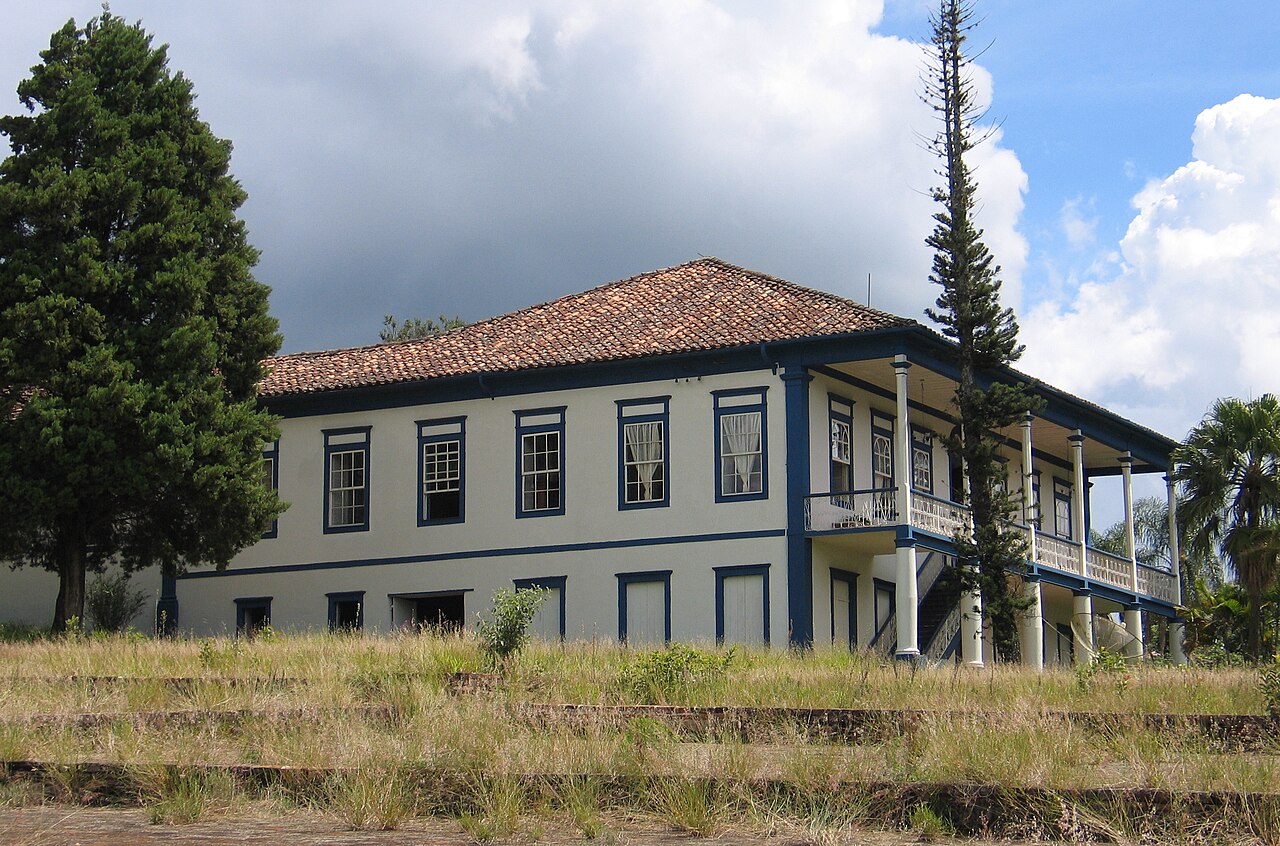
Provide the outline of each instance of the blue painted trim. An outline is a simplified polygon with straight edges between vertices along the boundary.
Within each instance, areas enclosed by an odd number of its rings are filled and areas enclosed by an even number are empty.
[[[661,582],[664,586],[664,642],[669,643],[671,638],[671,570],[616,573],[618,585],[618,641],[625,643],[627,638],[627,616],[626,589],[629,584]]]
[[[516,410],[515,465],[515,495],[516,499],[515,518],[520,519],[564,515],[567,495],[565,458],[566,406]],[[524,506],[523,485],[523,445],[525,437],[557,432],[558,448],[558,507],[526,510]],[[529,417],[559,415],[559,423],[527,424],[523,422]]]
[[[872,407],[870,413],[870,453],[871,481],[872,487],[881,487],[892,488],[896,486],[896,445],[895,428],[896,416],[888,414]],[[876,483],[875,464],[875,442],[877,436],[888,438],[889,450],[889,466],[890,472],[888,485],[880,485]]]
[[[767,529],[763,530],[645,538],[524,547],[486,549],[382,558],[348,560],[187,572],[177,577],[182,580],[191,579],[349,568],[357,567],[380,566],[498,557],[520,556],[694,543],[760,539],[785,537],[786,529]]]
[[[615,401],[617,408],[618,466],[618,510],[630,510],[668,507],[670,502],[670,436],[669,407],[670,396],[664,396]],[[656,500],[633,502],[627,502],[626,497],[627,480],[626,475],[626,448],[625,429],[628,424],[655,422],[661,423],[663,457],[661,466],[662,478],[662,497]],[[626,410],[631,407],[662,404],[661,413],[625,416]]]
[[[178,628],[180,607],[176,591],[176,578],[174,574],[162,572],[161,579],[161,591],[156,607],[155,632],[161,636],[171,636],[177,633]]]
[[[1054,535],[1062,539],[1070,540],[1074,538],[1073,531],[1074,509],[1072,503],[1072,484],[1055,477],[1053,481],[1054,519]],[[1065,534],[1063,530],[1062,521],[1059,519],[1058,502],[1063,502],[1067,503]]]
[[[715,580],[716,622],[716,641],[721,644],[724,639],[724,580],[731,577],[759,575],[763,577],[763,638],[766,645],[771,644],[770,629],[770,598],[769,563],[750,565],[734,565],[714,567]]]
[[[417,511],[417,526],[422,526],[465,523],[466,481],[466,415],[453,417],[421,420],[415,421],[418,429],[418,469],[416,487]],[[426,495],[424,491],[425,455],[425,447],[429,444],[454,442],[459,442],[459,512],[457,517],[450,518],[430,519],[426,513]],[[459,428],[457,433],[424,434],[427,428],[456,424]]]
[[[271,446],[262,451],[263,460],[271,460],[271,490],[278,493],[279,485],[279,437],[272,442]],[[272,519],[269,529],[262,533],[262,539],[273,539],[278,537],[278,519]]]
[[[233,600],[236,607],[236,634],[244,633],[246,613],[250,610],[266,609],[265,625],[271,625],[271,610],[272,596],[238,597]]]
[[[559,632],[560,640],[564,641],[566,637],[566,597],[567,575],[513,579],[513,584],[516,589],[540,588],[548,590],[559,590]]]
[[[768,420],[766,398],[768,387],[719,390],[710,392],[713,397],[715,497],[716,503],[760,500],[767,499],[769,494],[769,463]],[[724,493],[723,488],[721,419],[726,414],[758,413],[760,417],[760,436],[761,488],[760,492],[740,493]],[[758,395],[758,403],[721,407],[720,403],[723,398]]]
[[[834,582],[841,581],[848,585],[849,604],[848,624],[849,640],[848,647],[850,651],[855,651],[858,642],[857,621],[857,584],[858,574],[854,572],[836,568],[829,568],[831,586],[830,597],[831,640],[834,646],[835,639]]]
[[[813,606],[812,541],[805,534],[804,502],[811,489],[811,479],[809,385],[813,377],[805,369],[788,366],[781,377],[784,383],[787,529],[787,599],[790,646],[806,648],[813,646]]]
[[[1084,526],[1082,537],[1089,538],[1091,529],[1091,489],[1093,485],[1090,479],[1090,473],[1088,468],[1084,466],[1083,470],[1084,494],[1082,497],[1082,507]]]
[[[364,601],[365,591],[327,592],[326,597],[328,601],[328,624],[330,631],[336,631],[338,626],[338,604],[344,602],[358,602],[357,618],[354,630],[364,630],[364,619],[365,605]]]
[[[323,534],[332,534],[368,531],[370,525],[371,503],[370,493],[371,463],[371,426],[363,426],[321,430],[324,442],[323,485]],[[363,522],[358,524],[335,526],[330,526],[331,464],[331,458],[335,453],[364,452],[363,489],[364,495]],[[364,433],[364,443],[357,442],[330,444],[331,437],[355,434]]]

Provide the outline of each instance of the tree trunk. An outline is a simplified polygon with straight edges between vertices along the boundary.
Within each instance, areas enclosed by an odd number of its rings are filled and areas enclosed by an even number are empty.
[[[64,529],[63,537],[59,539],[56,550],[58,571],[60,584],[51,631],[55,635],[67,632],[69,621],[73,619],[83,626],[84,614],[86,570],[86,549],[80,532]]]

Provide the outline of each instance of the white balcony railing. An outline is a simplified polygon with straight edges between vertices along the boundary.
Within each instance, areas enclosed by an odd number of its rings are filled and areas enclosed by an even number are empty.
[[[1177,600],[1177,591],[1174,577],[1171,572],[1138,564],[1138,586],[1137,593],[1150,596],[1174,604]]]
[[[966,506],[918,492],[913,492],[911,499],[911,523],[912,527],[953,539],[962,529],[968,534],[970,519],[970,509]]]
[[[1090,578],[1130,591],[1134,591],[1132,572],[1133,566],[1131,560],[1091,547],[1086,547],[1086,558],[1088,566],[1088,574]]]
[[[805,500],[805,522],[807,531],[832,531],[893,526],[897,524],[896,491],[892,489],[875,489],[869,490],[807,496]]]
[[[1077,543],[1041,532],[1036,532],[1036,563],[1064,572],[1081,575],[1081,568],[1079,558],[1079,547]]]

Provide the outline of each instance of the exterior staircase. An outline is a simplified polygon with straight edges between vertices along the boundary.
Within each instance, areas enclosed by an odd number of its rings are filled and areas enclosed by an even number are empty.
[[[917,623],[918,627],[917,640],[923,657],[933,661],[943,661],[955,656],[959,648],[961,609],[959,584],[955,581],[952,557],[940,552],[929,551],[917,569],[918,599]],[[891,656],[897,652],[896,609],[875,634],[870,646],[883,654]]]

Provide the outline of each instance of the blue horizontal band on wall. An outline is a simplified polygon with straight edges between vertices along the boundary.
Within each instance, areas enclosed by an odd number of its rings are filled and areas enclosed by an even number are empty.
[[[416,563],[496,557],[584,551],[691,543],[771,538],[785,536],[785,528],[753,531],[617,540],[541,546],[474,550],[424,555],[269,566],[191,572],[177,576],[180,580],[229,576],[266,574]]]

